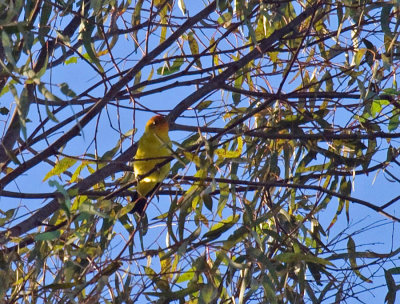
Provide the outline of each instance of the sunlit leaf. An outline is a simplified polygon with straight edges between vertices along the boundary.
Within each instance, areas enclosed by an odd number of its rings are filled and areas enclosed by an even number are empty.
[[[232,13],[230,12],[228,12],[223,14],[218,18],[217,22],[225,28],[229,27],[232,21]]]
[[[185,0],[178,0],[178,6],[184,16],[185,16],[187,12],[186,11],[186,7],[184,1]]]
[[[66,158],[64,158],[57,162],[53,169],[48,172],[43,179],[43,181],[45,181],[51,177],[57,175],[59,175],[63,173],[71,167],[77,162],[77,159],[65,157]]]
[[[223,233],[228,230],[239,220],[240,216],[238,215],[233,215],[212,226],[208,232],[204,234],[203,238],[209,238],[214,239],[218,237]]]
[[[188,37],[189,47],[193,56],[195,56],[196,59],[195,60],[196,65],[200,68],[202,68],[202,67],[201,63],[200,58],[196,58],[199,53],[199,46],[193,33],[192,32],[188,34]]]
[[[103,67],[100,63],[100,62],[95,52],[94,46],[92,42],[92,33],[94,29],[94,27],[93,23],[85,20],[83,20],[81,24],[80,32],[80,36],[82,40],[84,46],[87,53],[88,57],[92,63],[94,63],[100,72],[104,72]]]
[[[226,158],[236,158],[240,156],[242,152],[243,146],[243,141],[241,137],[237,137],[237,141],[238,145],[236,150],[233,151],[225,149],[216,149],[215,152],[219,157]]]
[[[78,63],[78,57],[74,56],[71,57],[65,61],[66,66],[67,65],[72,64],[74,64]]]
[[[183,58],[177,58],[173,63],[171,66],[166,62],[163,67],[158,68],[157,70],[157,74],[166,76],[175,73],[180,70],[180,69],[183,64],[184,63]]]

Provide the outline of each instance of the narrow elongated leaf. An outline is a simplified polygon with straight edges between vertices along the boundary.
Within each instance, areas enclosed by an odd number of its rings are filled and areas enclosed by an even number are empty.
[[[48,172],[43,179],[43,181],[45,181],[51,177],[57,175],[59,175],[63,173],[71,167],[77,162],[77,159],[75,159],[66,157],[57,162],[53,169]]]
[[[199,46],[193,33],[191,31],[188,36],[189,47],[193,56],[195,56],[196,59],[195,60],[196,65],[200,68],[202,68],[202,66],[201,62],[199,58],[196,58],[197,55],[199,55]]]
[[[36,241],[47,241],[54,240],[59,238],[61,234],[60,231],[56,230],[57,231],[52,231],[46,232],[39,234],[35,235],[35,237],[34,237]]]
[[[316,264],[327,265],[333,265],[330,261],[311,255],[312,254],[296,253],[287,252],[278,255],[274,258],[277,260],[286,263],[297,263],[302,262],[302,261]]]
[[[356,246],[354,241],[350,236],[348,239],[347,246],[350,264],[355,274],[361,279],[366,282],[371,283],[372,283],[372,281],[361,274],[361,273],[357,264],[356,259]]]
[[[233,150],[221,149],[223,148],[215,150],[215,152],[219,157],[226,158],[236,158],[240,156],[242,152],[243,146],[243,141],[241,137],[237,137],[237,141],[238,145],[237,149],[232,151]]]
[[[396,283],[390,271],[385,270],[384,272],[385,276],[386,283],[388,290],[388,291],[385,298],[385,302],[387,302],[387,304],[393,304],[395,303],[396,295],[398,288],[396,285]]]
[[[204,234],[204,238],[210,238],[214,239],[218,237],[223,233],[228,230],[239,220],[240,216],[238,215],[232,215],[226,219],[216,224],[211,227],[210,231]]]

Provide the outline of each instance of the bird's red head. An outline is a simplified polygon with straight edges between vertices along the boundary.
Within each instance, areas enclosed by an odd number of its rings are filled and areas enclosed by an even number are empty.
[[[145,128],[147,129],[145,130],[152,130],[157,133],[161,133],[163,134],[168,133],[169,129],[169,124],[165,117],[161,115],[155,115],[157,116],[153,116],[147,123]]]

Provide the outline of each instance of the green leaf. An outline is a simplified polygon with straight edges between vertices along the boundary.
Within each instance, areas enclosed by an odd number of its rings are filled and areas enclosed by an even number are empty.
[[[9,85],[5,85],[3,88],[0,92],[0,97],[9,92],[10,90],[10,85],[13,85],[13,83],[17,83],[13,80],[12,80]],[[1,64],[1,59],[0,62]]]
[[[201,195],[202,200],[203,200],[205,205],[208,210],[212,211],[213,202],[212,198],[208,192],[207,190],[206,192],[207,188],[206,190],[202,191],[200,195]]]
[[[195,269],[191,268],[179,275],[178,280],[177,278],[176,283],[181,283],[187,281],[189,281],[193,279],[195,274]]]
[[[58,202],[59,202],[62,209],[66,212],[69,217],[70,214],[71,202],[69,193],[67,192],[65,188],[56,181],[54,180],[50,180],[48,183],[50,187],[56,187],[57,191],[62,194],[63,198],[58,198]]]
[[[135,29],[140,25],[141,21],[141,15],[142,7],[144,0],[138,0],[136,4],[134,9],[134,13],[132,14],[131,21],[132,27],[136,30],[133,31],[132,34],[133,40],[135,44],[135,52],[139,46],[138,41],[138,29]]]
[[[217,9],[221,12],[223,12],[225,9],[230,8],[229,4],[230,4],[228,0],[220,0],[216,1],[217,3]]]
[[[93,15],[98,15],[102,7],[102,5],[103,1],[99,0],[95,0],[88,2],[90,3],[90,7],[93,11]]]
[[[356,262],[356,246],[354,241],[350,236],[348,239],[347,246],[350,264],[355,274],[361,279],[366,282],[371,283],[372,283],[372,281],[364,276],[362,275]]]
[[[397,288],[395,280],[394,280],[390,271],[385,270],[384,272],[385,276],[386,283],[388,290],[388,291],[385,298],[385,302],[386,302],[389,304],[393,304],[395,303]]]
[[[323,272],[323,268],[320,264],[312,263],[307,263],[307,266],[314,279],[318,285],[322,285],[321,282],[321,272]]]
[[[166,36],[168,27],[167,24],[168,24],[167,11],[168,5],[164,5],[163,9],[160,12],[160,24],[165,26],[161,26],[161,32],[160,37],[159,44],[161,44],[166,40]]]
[[[70,89],[68,84],[66,83],[61,83],[59,86],[62,93],[69,97],[74,98],[76,97],[76,93]]]
[[[268,301],[266,302],[269,303],[274,304],[278,304],[278,300],[276,296],[277,292],[275,289],[275,285],[267,275],[263,275],[262,278],[262,285]]]
[[[52,4],[49,2],[45,1],[41,9],[41,13],[40,16],[38,37],[42,44],[46,43],[45,42],[45,37],[48,33],[50,31],[51,27],[48,23],[52,10]]]
[[[17,106],[21,128],[24,138],[27,138],[26,128],[27,116],[29,111],[30,101],[29,97],[28,96],[28,91],[26,87],[24,87],[19,98],[20,99],[16,99]]]
[[[363,43],[364,43],[368,50],[365,55],[365,57],[367,64],[371,67],[374,65],[375,55],[377,51],[375,46],[371,42],[366,39],[362,39]]]
[[[55,230],[57,231],[52,231],[46,232],[39,234],[35,235],[34,239],[37,241],[48,241],[52,240],[59,239],[59,238],[61,234],[59,230]]]
[[[0,110],[0,114],[3,115],[7,115],[9,113],[9,109],[5,107],[1,107]]]
[[[10,22],[6,24],[1,24],[2,30],[3,28],[5,32],[10,35],[15,34],[19,34],[22,32],[29,31],[33,29],[33,26],[30,25],[26,22],[28,21],[22,21],[20,22]],[[14,12],[13,10],[9,10],[9,11],[12,15],[14,13],[16,8],[14,6]],[[0,20],[3,21],[4,23],[4,20]]]
[[[393,36],[392,32],[390,28],[390,23],[391,19],[390,14],[393,7],[393,4],[387,3],[383,5],[382,4],[380,23],[381,21],[381,27],[383,32],[390,37],[394,37]]]
[[[213,299],[215,299],[217,295],[217,291],[212,284],[205,284],[207,285],[203,285],[200,289],[200,293],[198,301],[199,304],[208,304],[213,302]]]
[[[351,192],[351,183],[352,182],[348,181],[344,176],[341,180],[340,184],[339,191],[340,194],[348,196]],[[330,224],[328,228],[328,230],[336,223],[338,216],[342,213],[345,203],[348,204],[348,201],[341,198],[339,198],[339,204],[335,215]]]
[[[46,104],[46,113],[50,119],[51,120],[54,122],[58,123],[59,122],[55,116],[51,111],[50,108],[49,109],[47,102]]]
[[[286,263],[294,263],[296,264],[301,262],[314,263],[314,264],[329,265],[333,266],[333,264],[329,261],[325,259],[321,258],[319,258],[311,254],[297,253],[290,252],[286,252],[278,255],[274,258],[278,261]]]
[[[87,20],[83,18],[80,20],[82,20],[80,30],[80,37],[81,39],[88,56],[88,58],[91,62],[95,64],[99,71],[102,73],[104,72],[103,68],[100,63],[100,62],[95,53],[94,46],[92,42],[92,33],[94,29],[94,21],[93,19]]]
[[[140,24],[141,17],[141,13],[142,7],[144,0],[138,0],[135,7],[134,12],[132,15],[131,22],[133,26],[136,26]]]
[[[38,86],[42,95],[44,96],[46,100],[55,101],[61,101],[61,99],[56,96],[46,88],[45,84],[41,83]]]
[[[155,283],[158,288],[164,292],[168,292],[170,291],[169,282],[164,279],[160,279],[160,275],[157,274],[154,270],[149,267],[144,267],[146,275],[151,279],[153,283]]]
[[[184,288],[180,290],[174,292],[168,291],[164,291],[160,293],[158,292],[146,292],[146,295],[153,296],[161,298],[163,303],[172,303],[175,300],[180,300],[186,297],[186,296],[196,294],[199,290],[204,284],[193,284],[189,283],[187,288]],[[166,300],[167,299],[169,300],[166,302]]]
[[[399,91],[394,88],[387,88],[382,91],[385,93],[393,96],[400,95],[400,91]]]
[[[247,27],[251,41],[253,44],[254,45],[257,47],[258,44],[257,37],[256,33],[251,23],[246,19],[245,22],[244,22]],[[260,51],[262,50],[260,49],[259,49]]]
[[[371,116],[374,118],[376,118],[381,112],[384,107],[390,104],[391,103],[387,100],[383,99],[376,99],[375,101],[374,99],[371,105]]]
[[[400,267],[395,267],[388,270],[391,274],[397,275],[400,274]]]
[[[217,50],[217,44],[215,43],[215,39],[213,36],[210,40],[210,53],[215,53]],[[212,60],[213,66],[218,66],[219,64],[219,56],[215,54],[212,55]],[[219,71],[221,71],[220,69]]]
[[[167,76],[179,71],[184,62],[183,58],[179,58],[175,59],[171,67],[167,61],[164,65],[164,66],[157,69],[157,74],[160,75]]]
[[[367,51],[367,49],[365,48],[360,48],[362,49],[358,49],[355,55],[354,60],[354,64],[357,66],[355,67],[359,67],[361,61]]]
[[[196,58],[199,53],[199,46],[195,38],[193,33],[191,31],[188,35],[188,37],[189,47],[193,56],[195,56],[195,64],[200,68],[202,68],[202,66],[201,62],[199,58]]]
[[[392,116],[391,115],[388,126],[388,131],[393,131],[397,129],[399,125],[400,121],[399,123],[399,114],[396,114]]]
[[[199,111],[199,113],[203,110],[208,108],[213,102],[212,100],[204,100],[200,102],[195,108],[195,109]]]
[[[232,19],[232,13],[230,12],[228,12],[223,14],[218,18],[217,22],[225,28],[229,27],[231,25]]]
[[[76,56],[72,56],[64,62],[65,65],[74,64],[78,63],[78,57]]]
[[[6,217],[0,218],[0,225],[3,226],[4,226],[6,222],[7,222],[14,216],[15,212],[18,209],[14,208],[12,208],[6,211],[7,212],[0,211],[1,214],[5,216]]]
[[[216,224],[211,227],[210,231],[204,234],[203,238],[207,238],[214,239],[220,236],[220,235],[228,230],[239,220],[240,216],[237,214],[231,216],[224,220]]]
[[[234,87],[237,89],[242,89],[243,84],[244,80],[243,74],[242,71],[239,71],[236,75],[235,81],[234,83]],[[238,105],[240,103],[241,99],[241,94],[236,92],[232,92],[232,98],[235,104],[236,105]]]
[[[220,194],[219,199],[217,210],[217,214],[221,217],[222,217],[222,212],[228,201],[229,195],[229,184],[225,183],[219,183]]]
[[[85,213],[98,216],[102,218],[110,218],[110,216],[108,214],[100,212],[101,211],[96,210],[94,205],[90,202],[84,202],[79,206],[79,210],[84,213]]]
[[[66,289],[70,289],[77,286],[81,282],[77,282],[75,283],[55,283],[43,286],[44,289],[61,290]]]
[[[101,161],[111,161],[112,159],[121,147],[121,146],[119,141],[112,149],[105,152],[100,158]],[[103,164],[104,166],[104,163]]]
[[[376,150],[377,144],[376,139],[369,139],[368,142],[368,146],[367,150],[365,154],[365,161],[363,161],[362,165],[364,170],[367,170],[373,155],[374,155],[377,150],[377,148]]]
[[[14,59],[13,50],[13,44],[6,32],[7,31],[1,31],[1,37],[3,50],[6,58],[8,62],[9,63],[14,66],[16,66],[15,57]]]

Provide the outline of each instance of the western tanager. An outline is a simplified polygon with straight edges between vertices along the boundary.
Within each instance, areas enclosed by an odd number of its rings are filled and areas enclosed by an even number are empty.
[[[132,197],[132,200],[136,201],[135,205],[131,211],[131,213],[137,212],[142,215],[147,202],[147,197],[151,196],[160,183],[166,178],[170,170],[170,162],[164,165],[148,175],[140,179],[140,175],[145,175],[156,167],[160,163],[164,161],[168,157],[172,155],[170,146],[171,144],[168,133],[169,129],[169,125],[166,119],[160,115],[156,115],[147,122],[144,133],[139,140],[136,154],[134,158],[133,166],[135,177],[139,179],[137,183],[137,195]]]

